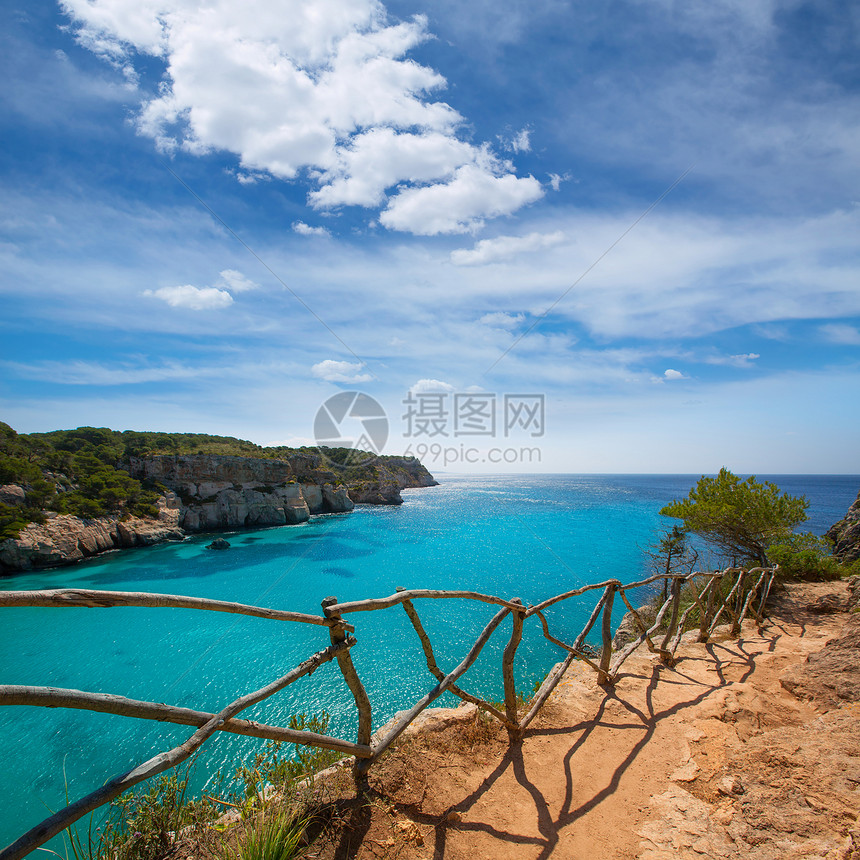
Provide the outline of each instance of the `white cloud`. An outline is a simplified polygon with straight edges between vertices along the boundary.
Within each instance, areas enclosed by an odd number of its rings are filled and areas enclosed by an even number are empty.
[[[770,340],[786,342],[791,340],[791,332],[788,326],[775,323],[765,323],[756,325],[752,327],[752,332],[759,336]]]
[[[454,391],[454,386],[442,381],[434,379],[420,379],[409,388],[410,392],[415,393],[445,393]]]
[[[498,175],[486,164],[468,164],[459,168],[450,183],[404,189],[390,201],[388,206],[380,215],[379,222],[390,229],[410,232],[419,235],[430,235],[471,232],[483,226],[485,218],[507,215],[543,196],[543,190],[539,182],[533,177],[520,178],[510,173]]]
[[[297,221],[292,224],[293,231],[300,235],[309,236],[330,236],[329,232],[325,227],[309,225],[301,221]]]
[[[710,356],[704,359],[706,363],[717,365],[727,365],[737,367],[750,367],[752,362],[760,358],[760,354],[754,353],[748,353],[746,354],[724,355]]]
[[[819,331],[826,340],[834,344],[860,346],[860,330],[853,326],[846,324],[828,324],[820,327]]]
[[[525,319],[525,315],[521,313],[515,315],[502,312],[494,312],[483,315],[479,320],[480,323],[488,326],[506,329],[510,329],[522,323]]]
[[[234,292],[243,292],[256,289],[260,286],[249,279],[240,272],[236,270],[227,269],[220,272],[221,281],[227,287]]]
[[[457,249],[451,253],[451,262],[459,266],[466,266],[483,265],[511,258],[519,254],[559,245],[567,237],[563,231],[556,231],[548,234],[532,233],[522,237],[510,236],[503,236],[479,241],[472,249]]]
[[[458,166],[474,161],[481,155],[481,151],[445,133],[430,131],[419,133],[399,133],[390,128],[378,128],[356,135],[349,144],[338,148],[336,155],[336,164],[322,174],[323,187],[309,195],[309,200],[315,207],[324,208],[341,205],[379,206],[385,201],[385,189],[404,181],[419,183],[450,178]]]
[[[239,5],[232,0],[146,0],[131,7],[126,0],[64,0],[63,7],[76,26],[77,36],[82,45],[116,65],[134,63],[137,54],[160,58],[167,66],[158,94],[143,103],[136,122],[140,132],[153,138],[162,151],[184,150],[195,155],[222,150],[239,156],[238,182],[249,184],[268,174],[282,179],[309,178],[320,186],[309,194],[310,204],[321,209],[340,205],[383,206],[387,189],[400,189],[380,221],[389,228],[427,234],[459,232],[481,224],[484,218],[509,214],[542,194],[538,181],[515,176],[512,165],[494,160],[484,148],[458,139],[457,131],[464,118],[448,104],[430,97],[447,82],[434,70],[405,57],[408,52],[429,38],[425,16],[391,24],[380,0],[250,0]],[[516,153],[530,147],[528,129],[521,130],[511,145]],[[440,204],[448,210],[447,218],[439,215]]]
[[[668,369],[664,371],[663,378],[665,380],[675,380],[685,379],[689,378],[681,372],[673,369]]]
[[[179,308],[185,308],[198,311],[205,310],[221,309],[227,307],[233,303],[233,296],[225,290],[209,287],[200,288],[192,285],[180,285],[159,288],[155,290],[145,290],[143,295],[157,298],[162,300],[172,307]]]
[[[207,377],[223,377],[232,373],[231,369],[218,366],[193,366],[177,362],[155,365],[143,365],[128,363],[110,366],[96,362],[79,361],[46,361],[29,364],[17,362],[2,362],[2,366],[12,373],[23,378],[49,382],[53,384],[89,386],[120,386],[158,382],[179,382]]]
[[[549,173],[550,181],[550,185],[554,191],[559,191],[561,182],[566,181],[570,178],[568,174],[562,175],[554,173]]]
[[[330,382],[353,383],[370,381],[374,377],[369,373],[360,373],[364,365],[357,363],[352,363],[345,361],[325,360],[312,366],[311,371],[313,376]]]
[[[500,137],[505,149],[517,153],[530,151],[531,147],[530,136],[532,131],[527,127],[521,130],[507,139]]]

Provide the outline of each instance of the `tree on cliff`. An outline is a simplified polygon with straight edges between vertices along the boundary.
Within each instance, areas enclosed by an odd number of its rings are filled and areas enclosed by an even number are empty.
[[[682,574],[689,575],[693,570],[698,560],[698,552],[688,545],[686,530],[676,524],[645,551],[650,561],[650,566],[653,572],[667,577],[674,574]],[[662,581],[663,600],[667,600],[669,584],[668,578]]]
[[[763,565],[768,565],[767,549],[772,545],[787,540],[796,526],[807,519],[806,514],[808,503],[805,497],[793,497],[781,492],[777,486],[770,482],[758,483],[754,476],[742,480],[723,467],[716,478],[702,477],[686,499],[674,501],[661,510],[661,514],[683,520],[684,529],[699,535],[738,564],[752,560]]]

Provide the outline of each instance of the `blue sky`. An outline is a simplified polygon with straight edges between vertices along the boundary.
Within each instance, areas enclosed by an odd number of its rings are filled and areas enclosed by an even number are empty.
[[[431,469],[497,471],[488,449],[511,450],[505,470],[600,472],[815,472],[860,473],[860,8],[844,2],[597,0],[374,2],[370,0],[203,0],[72,0],[3,5],[0,233],[0,417],[22,432],[88,425],[229,434],[266,444],[313,442],[314,415],[326,399],[342,390],[363,390],[385,406],[391,426],[386,452],[418,451]],[[434,437],[405,437],[408,391],[421,395],[493,394],[501,417],[504,395],[539,394],[545,397],[544,432],[460,436],[452,420]],[[469,466],[456,460],[464,444],[476,451]],[[448,458],[433,455],[432,443],[451,448]],[[523,459],[521,445],[540,450]]]

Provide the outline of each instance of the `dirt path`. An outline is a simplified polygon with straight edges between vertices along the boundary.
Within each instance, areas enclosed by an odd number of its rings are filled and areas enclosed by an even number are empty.
[[[338,826],[324,846],[311,851],[320,858],[381,857],[486,860],[561,858],[668,860],[672,858],[818,858],[836,860],[860,857],[860,832],[856,829],[860,800],[860,705],[840,700],[840,690],[828,686],[833,668],[809,674],[806,657],[821,651],[829,640],[857,627],[857,644],[845,646],[849,661],[860,655],[860,616],[847,612],[845,585],[805,584],[778,595],[769,620],[761,629],[747,622],[738,641],[717,634],[707,646],[685,640],[675,668],[664,667],[645,651],[628,659],[614,689],[597,687],[591,670],[575,664],[523,741],[509,746],[506,734],[476,717],[444,731],[411,735],[370,774],[374,800],[340,802]],[[844,667],[835,671],[848,687],[860,678]],[[815,603],[840,588],[836,603]]]

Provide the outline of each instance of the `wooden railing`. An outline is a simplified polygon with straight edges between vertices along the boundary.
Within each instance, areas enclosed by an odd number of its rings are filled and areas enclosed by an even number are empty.
[[[341,603],[333,596],[322,601],[323,615],[319,616],[186,596],[74,589],[0,592],[0,607],[170,607],[223,612],[327,627],[331,643],[277,680],[230,703],[217,714],[105,694],[47,687],[0,685],[0,704],[74,708],[198,727],[185,742],[146,761],[50,816],[0,852],[0,860],[19,860],[88,813],[111,801],[125,790],[184,761],[217,731],[320,747],[353,756],[356,783],[363,786],[369,768],[424,709],[446,691],[476,706],[505,725],[512,739],[521,736],[576,658],[596,671],[598,684],[613,685],[622,664],[643,643],[665,663],[670,666],[694,610],[698,620],[699,641],[707,641],[722,618],[729,617],[735,636],[748,613],[760,620],[777,568],[729,568],[719,572],[653,576],[627,585],[614,580],[583,586],[527,607],[518,599],[505,599],[469,591],[402,590],[388,597]],[[372,736],[372,705],[351,658],[355,629],[343,616],[391,608],[401,604],[420,641],[428,669],[438,683],[382,733]],[[359,715],[356,742],[325,735],[238,719],[236,715],[334,659],[353,696]],[[480,601],[500,607],[457,667],[445,674],[436,661],[431,641],[418,615],[414,602],[427,599]],[[534,615],[539,620],[545,637],[568,654],[546,677],[525,714],[521,716],[514,682],[514,661],[526,620]],[[501,670],[504,693],[504,712],[494,704],[464,691],[456,682],[468,671],[498,626],[510,613],[513,621],[511,636],[503,652]],[[586,624],[571,645],[551,634],[545,609],[591,591],[602,592]],[[652,584],[665,579],[672,589],[649,626],[629,600],[626,593]],[[620,597],[639,630],[638,636],[618,650],[613,650],[612,613],[616,595]],[[601,617],[599,649],[586,645],[586,639]]]

